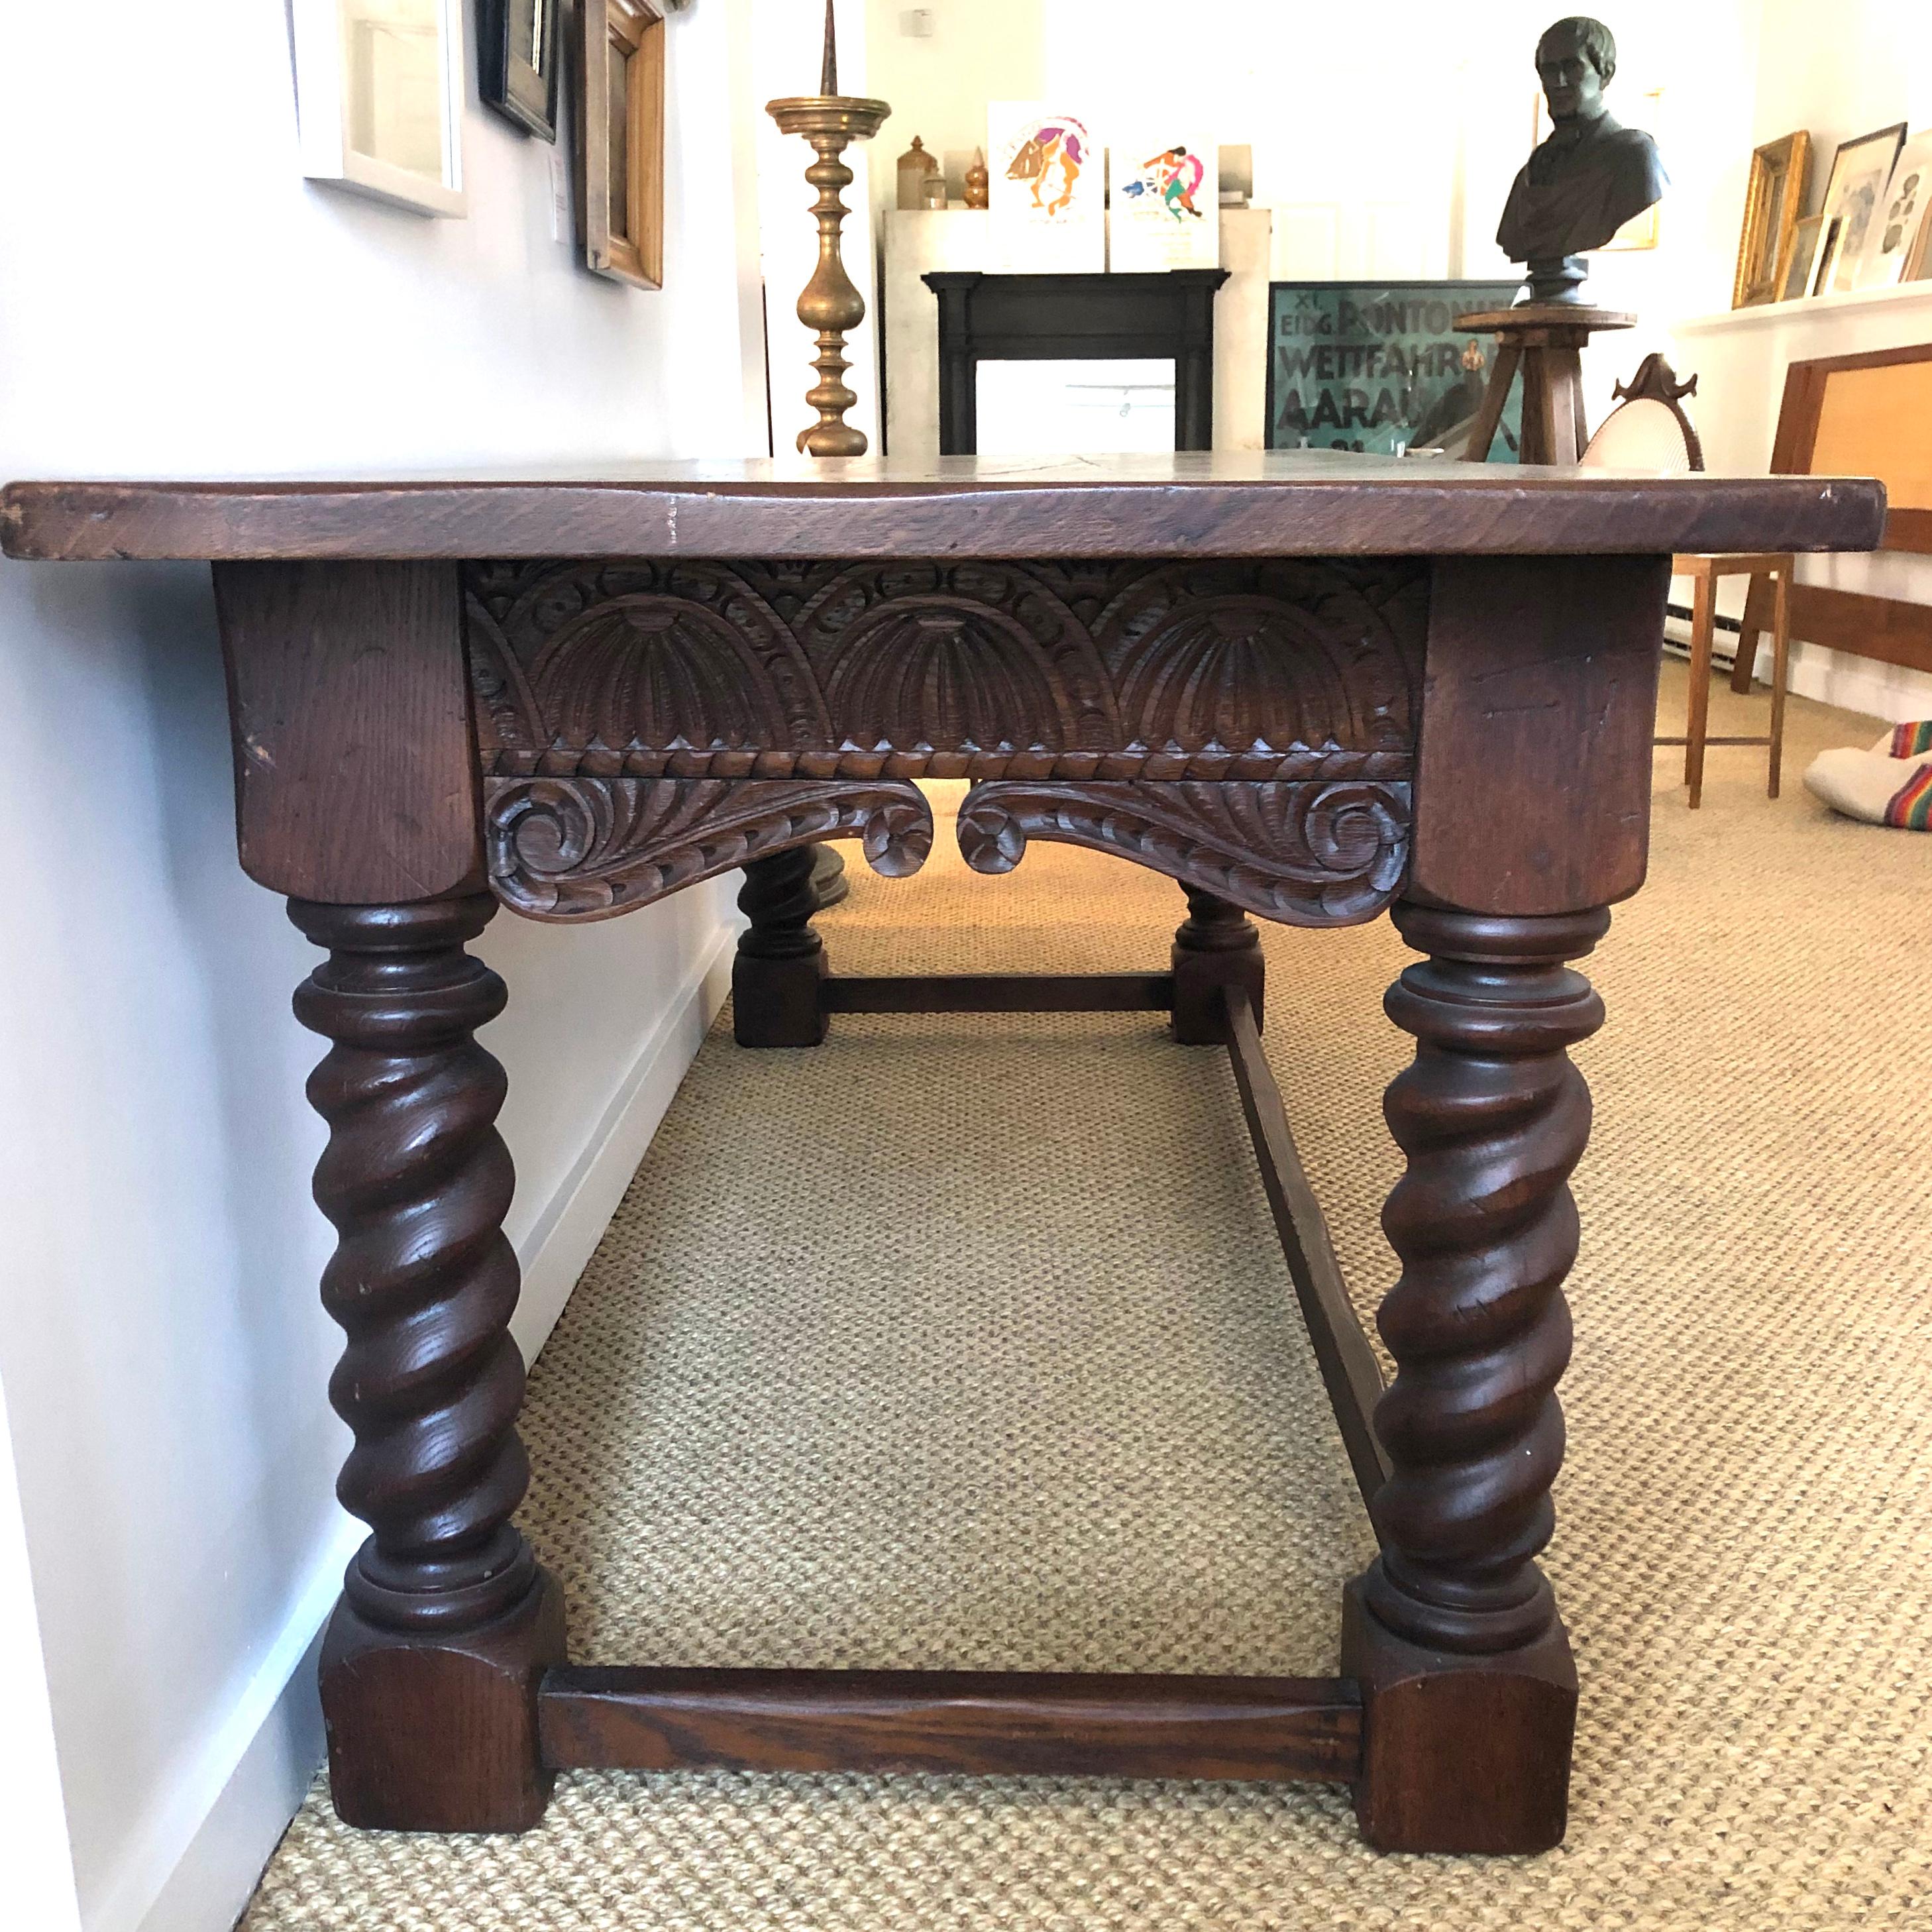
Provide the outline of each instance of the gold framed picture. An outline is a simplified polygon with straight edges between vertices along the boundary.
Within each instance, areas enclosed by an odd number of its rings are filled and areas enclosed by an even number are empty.
[[[661,0],[584,0],[580,11],[578,197],[580,235],[587,266],[596,272],[653,290],[663,283],[665,10]]]
[[[1777,300],[1786,301],[1802,298],[1813,294],[1813,280],[1817,266],[1826,217],[1820,214],[1803,218],[1795,224],[1792,238],[1788,250]]]
[[[1733,309],[1780,300],[1786,287],[1798,223],[1808,192],[1810,165],[1810,141],[1808,132],[1800,130],[1755,149],[1752,159],[1733,290]]]

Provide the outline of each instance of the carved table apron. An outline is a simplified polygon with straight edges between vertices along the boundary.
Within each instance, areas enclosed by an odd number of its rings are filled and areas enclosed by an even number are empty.
[[[335,1806],[353,1825],[456,1832],[531,1826],[560,1768],[716,1766],[1332,1779],[1351,1784],[1368,1840],[1406,1850],[1536,1851],[1563,1835],[1576,1678],[1539,1552],[1550,1538],[1577,1220],[1567,1179],[1585,1149],[1591,1103],[1566,1051],[1600,1024],[1601,1003],[1575,968],[1644,875],[1658,646],[1671,553],[1872,548],[1883,522],[1878,486],[1834,478],[1634,478],[1306,455],[1036,465],[664,466],[571,482],[10,485],[0,508],[9,553],[48,558],[173,556],[211,560],[230,682],[241,860],[328,956],[296,994],[298,1017],[332,1042],[308,1088],[332,1130],[314,1192],[340,1236],[322,1290],[348,1342],[330,1394],[356,1438],[338,1492],[372,1532],[350,1568],[321,1664]],[[514,1526],[528,1472],[515,1426],[524,1370],[508,1330],[519,1271],[502,1229],[513,1176],[496,1126],[504,1076],[474,1034],[504,1007],[502,982],[464,950],[498,907],[557,923],[609,917],[742,866],[748,917],[734,973],[736,1038],[746,1047],[813,1046],[837,1011],[1166,1009],[1177,1042],[1226,1047],[1304,1316],[1382,1553],[1346,1592],[1340,1672],[1328,1679],[586,1668],[568,1662],[561,1594]],[[1072,977],[839,978],[813,929],[812,846],[848,837],[890,878],[916,871],[932,842],[924,777],[968,778],[957,836],[975,871],[1010,871],[1033,838],[1086,845],[1168,874],[1186,895],[1169,970]],[[1388,1387],[1349,1304],[1261,1048],[1262,958],[1248,914],[1308,927],[1357,923],[1388,909],[1418,953],[1385,1001],[1417,1050],[1384,1102],[1407,1166],[1383,1217],[1401,1271],[1378,1317],[1396,1375]]]

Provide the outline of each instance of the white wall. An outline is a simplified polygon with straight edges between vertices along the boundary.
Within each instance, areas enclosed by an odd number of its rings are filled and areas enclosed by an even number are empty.
[[[1904,119],[1914,131],[1932,124],[1932,8],[1920,0],[1837,0],[1824,32],[1814,0],[1764,0],[1749,146],[1802,129],[1811,134],[1814,158],[1808,212],[1820,208],[1837,143]],[[1768,465],[1786,370],[1792,361],[1920,344],[1932,337],[1932,285],[1923,285],[1902,300],[1777,305],[1729,316],[1729,280],[1699,314],[1690,308],[1674,329],[1676,367],[1700,374],[1697,418],[1712,467],[1760,470]],[[1800,644],[1793,653],[1792,686],[1807,695],[1894,720],[1932,716],[1932,676]],[[1798,568],[1807,580],[1932,605],[1932,560],[1898,552],[1805,560]],[[1729,219],[1730,261],[1734,262],[1744,192],[1741,177],[1718,211]],[[1735,616],[1743,604],[1742,580],[1720,586],[1719,609]],[[1760,670],[1768,674],[1768,644],[1760,649]]]
[[[300,1090],[321,1044],[294,1025],[287,1000],[316,956],[235,864],[225,713],[206,570],[194,566],[0,566],[0,710],[7,718],[14,834],[1,934],[0,1180],[10,1266],[0,1288],[0,1370],[36,1606],[0,1587],[0,1650],[10,1673],[40,1646],[81,1922],[94,1932],[226,1927],[314,1765],[320,1735],[302,1658],[356,1534],[331,1494],[346,1438],[323,1395],[340,1340],[314,1294],[329,1235],[308,1196],[322,1133]],[[0,153],[14,190],[0,206],[0,476],[379,472],[763,448],[754,203],[739,104],[749,90],[746,8],[712,3],[671,22],[667,293],[654,296],[587,275],[551,232],[550,153],[472,105],[464,128],[470,217],[437,223],[300,180],[286,20],[264,0],[202,0],[193,9],[106,0],[94,7],[16,8],[9,20],[10,91]],[[512,1076],[504,1125],[520,1175],[512,1232],[532,1280],[519,1336],[528,1348],[554,1316],[708,1016],[727,931],[721,886],[598,929],[550,934],[501,916],[479,948],[510,982],[511,1012],[484,1036]],[[0,1870],[60,1861],[52,1826],[0,1804]],[[4,1709],[32,1711],[9,1674]]]
[[[934,30],[927,38],[911,38],[904,30],[904,15],[916,9],[895,0],[868,0],[866,9],[868,87],[892,104],[894,112],[880,142],[874,182],[874,205],[880,209],[896,204],[896,158],[909,149],[914,136],[948,168],[950,198],[956,203],[964,199],[964,175],[974,149],[983,148],[986,137],[986,103],[993,99],[1036,99],[1049,89],[1044,44],[1048,0],[920,0]]]

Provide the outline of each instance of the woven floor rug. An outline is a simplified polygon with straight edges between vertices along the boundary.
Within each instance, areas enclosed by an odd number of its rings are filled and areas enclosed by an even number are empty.
[[[1764,800],[1762,752],[1715,750],[1702,812],[1686,812],[1672,753],[1659,754],[1652,880],[1590,964],[1611,1021],[1580,1055],[1597,1096],[1597,1132],[1576,1185],[1585,1227],[1553,1574],[1578,1653],[1583,1694],[1568,1843],[1534,1861],[1376,1856],[1362,1848],[1340,1789],[1101,1780],[583,1774],[562,1778],[544,1826],[521,1840],[358,1834],[336,1822],[320,1779],[262,1881],[247,1932],[764,1932],[764,1928],[1737,1928],[1932,1927],[1932,1306],[1925,1262],[1932,1193],[1922,1104],[1932,1076],[1932,839],[1834,820],[1796,782],[1815,748],[1871,737],[1870,722],[1796,704],[1784,800]],[[842,1018],[814,1053],[746,1054],[713,1032],[532,1377],[526,1429],[537,1474],[525,1523],[568,1587],[574,1654],[598,1663],[1332,1672],[1341,1582],[1371,1552],[1247,1153],[1224,1055],[1169,1046],[1154,1016]],[[1160,964],[1181,905],[1170,884],[1120,862],[1041,845],[1004,881],[966,874],[946,829],[923,875],[894,886],[864,876],[820,928],[848,970],[1098,969]],[[1396,1171],[1378,1100],[1406,1053],[1378,1000],[1406,956],[1386,922],[1340,934],[1268,929],[1268,1049],[1355,1296],[1366,1311],[1392,1274],[1376,1215]],[[1756,729],[1765,704],[1718,692],[1713,730]]]

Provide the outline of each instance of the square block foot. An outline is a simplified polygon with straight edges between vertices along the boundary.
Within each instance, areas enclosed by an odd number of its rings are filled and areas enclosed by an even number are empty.
[[[822,988],[830,971],[826,954],[822,947],[809,954],[790,958],[764,958],[740,952],[735,958],[733,972],[734,1036],[738,1046],[752,1048],[807,1047],[822,1043],[826,1035],[827,1021],[822,1000]]]
[[[1171,1019],[1172,1036],[1176,1043],[1184,1045],[1225,1045],[1230,1037],[1226,1004],[1232,998],[1246,998],[1252,1007],[1258,1031],[1262,1028],[1264,1004],[1265,966],[1258,946],[1234,951],[1198,952],[1177,944],[1171,952],[1174,986]]]
[[[1560,1621],[1535,1642],[1513,1652],[1480,1656],[1431,1650],[1408,1642],[1382,1626],[1362,1600],[1359,1581],[1345,1589],[1341,1671],[1358,1682],[1364,1703],[1363,1771],[1354,1798],[1364,1839],[1377,1850],[1417,1852],[1530,1854],[1554,1848],[1564,1838],[1577,1697],[1574,1664]]]
[[[566,1661],[563,1595],[555,1579],[540,1570],[536,1582],[518,1606],[491,1622],[465,1633],[408,1634],[369,1624],[344,1600],[338,1604],[325,1638],[320,1674],[334,1806],[345,1823],[364,1828],[444,1832],[520,1832],[542,1819],[555,1776],[542,1766],[538,1738],[538,1684],[544,1670]]]

